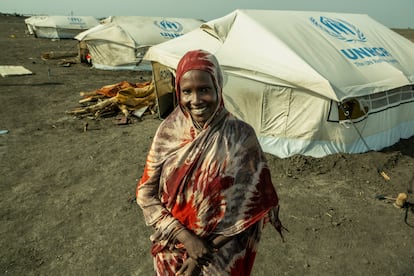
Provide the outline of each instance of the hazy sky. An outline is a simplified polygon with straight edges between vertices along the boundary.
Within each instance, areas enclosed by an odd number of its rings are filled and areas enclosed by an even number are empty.
[[[65,15],[91,15],[97,17],[105,17],[111,15],[131,15],[177,17],[186,17],[209,20],[223,16],[236,9],[262,9],[285,10],[322,11],[333,12],[356,13],[368,14],[369,16],[390,28],[414,28],[414,0],[202,0],[115,0],[111,1],[99,0],[0,0],[0,12],[5,13],[32,14]]]

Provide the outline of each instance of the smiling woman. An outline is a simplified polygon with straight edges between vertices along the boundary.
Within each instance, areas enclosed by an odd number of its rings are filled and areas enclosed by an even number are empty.
[[[152,252],[157,275],[250,275],[254,263],[257,247],[264,224],[270,221],[280,234],[283,228],[278,216],[279,207],[277,193],[272,183],[269,168],[254,131],[250,125],[237,119],[225,109],[222,96],[223,77],[217,59],[210,53],[200,50],[187,52],[179,62],[176,73],[176,92],[179,104],[175,109],[161,124],[154,138],[147,160],[143,175],[136,188],[137,202],[143,210],[146,223],[154,228]]]

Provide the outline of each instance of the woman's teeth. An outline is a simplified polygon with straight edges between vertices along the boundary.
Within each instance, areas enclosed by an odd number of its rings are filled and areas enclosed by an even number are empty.
[[[191,112],[196,115],[200,115],[204,113],[207,109],[207,107],[202,107],[204,108],[191,109]]]

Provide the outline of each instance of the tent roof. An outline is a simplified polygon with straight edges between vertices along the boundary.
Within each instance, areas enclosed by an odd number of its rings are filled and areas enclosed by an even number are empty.
[[[99,24],[99,20],[91,16],[33,16],[25,19],[25,23],[32,25],[36,27],[49,27],[65,29],[74,29],[85,30],[93,27]]]
[[[133,16],[110,16],[104,20],[100,25],[79,34],[75,38],[78,40],[83,40],[87,41],[92,40],[100,40],[109,41],[133,47],[153,45],[160,43],[190,31],[199,27],[203,22],[200,20],[189,18],[175,18],[155,17]]]
[[[230,73],[265,82],[301,88],[338,101],[348,98],[370,94],[414,83],[414,44],[408,40],[364,14],[355,14],[297,11],[253,10],[237,10],[225,16],[208,22],[195,30],[179,38],[151,47],[144,59],[160,62],[175,69],[180,57],[188,50],[202,48],[215,54],[224,70]]]

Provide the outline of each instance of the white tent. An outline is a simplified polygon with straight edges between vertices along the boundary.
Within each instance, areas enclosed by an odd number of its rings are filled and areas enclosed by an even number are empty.
[[[91,16],[33,16],[25,19],[25,23],[27,27],[30,34],[34,34],[36,37],[43,38],[69,39],[74,38],[77,34],[95,26],[99,24],[99,20]]]
[[[140,63],[146,51],[150,46],[158,44],[179,36],[199,27],[203,22],[197,19],[185,18],[172,18],[154,17],[132,16],[111,16],[103,21],[103,23],[76,36],[77,39],[86,43],[92,59],[93,67],[100,69],[116,70],[123,69],[135,69]]]
[[[366,15],[318,12],[247,10],[237,10],[227,15],[205,23],[200,28],[172,41],[151,47],[144,58],[153,62],[158,68],[160,64],[172,70],[176,68],[179,59],[187,51],[193,49],[205,49],[216,55],[225,73],[224,99],[227,109],[254,127],[264,151],[282,157],[300,154],[318,157],[340,152],[355,153],[381,149],[396,143],[399,139],[411,137],[414,133],[414,44]]]

